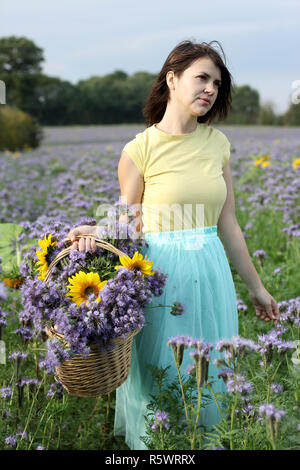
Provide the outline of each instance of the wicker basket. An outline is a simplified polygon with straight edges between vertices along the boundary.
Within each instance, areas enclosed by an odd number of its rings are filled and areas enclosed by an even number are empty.
[[[131,350],[133,337],[141,330],[139,328],[129,333],[125,340],[121,337],[114,338],[109,342],[115,346],[112,350],[105,352],[100,351],[97,344],[92,344],[90,353],[87,358],[79,354],[66,361],[56,368],[56,374],[59,380],[70,395],[81,397],[95,397],[107,394],[113,391],[121,385],[127,378],[129,374],[131,359]],[[96,242],[96,246],[103,248],[120,256],[127,255],[109,243],[94,236],[89,234],[82,234],[81,238],[92,237]],[[56,256],[50,265],[44,279],[45,282],[49,281],[50,275],[55,265],[69,254],[71,250],[71,245]],[[57,331],[55,326],[45,330],[47,334],[50,338],[57,338],[63,340],[64,336]],[[71,242],[68,238],[64,240]]]

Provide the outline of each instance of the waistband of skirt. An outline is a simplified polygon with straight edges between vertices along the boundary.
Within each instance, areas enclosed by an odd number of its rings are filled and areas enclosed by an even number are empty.
[[[215,226],[198,227],[190,229],[178,230],[174,231],[152,232],[146,232],[144,235],[146,241],[153,241],[162,240],[171,241],[197,238],[200,236],[204,239],[214,237],[218,237],[217,230],[217,225],[213,225]]]

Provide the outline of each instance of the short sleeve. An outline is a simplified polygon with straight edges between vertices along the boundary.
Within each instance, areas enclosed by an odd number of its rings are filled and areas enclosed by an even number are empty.
[[[138,136],[135,137],[135,138],[127,143],[123,149],[129,156],[132,160],[141,174],[142,175],[144,175],[144,156],[142,151],[141,144],[138,138]]]
[[[228,162],[230,158],[230,149],[231,145],[228,139],[224,136],[226,140],[225,141],[225,145],[224,145],[222,154],[223,156],[222,167],[224,167]]]

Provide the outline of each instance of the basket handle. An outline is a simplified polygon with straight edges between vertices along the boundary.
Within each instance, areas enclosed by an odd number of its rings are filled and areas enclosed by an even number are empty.
[[[103,248],[108,251],[112,252],[122,257],[124,256],[128,256],[127,254],[118,249],[108,242],[104,240],[97,238],[97,236],[92,234],[83,234],[78,237],[81,238],[85,238],[89,237],[94,239],[96,243],[96,246]],[[58,253],[49,266],[46,274],[44,280],[45,284],[48,281],[52,271],[56,264],[62,259],[68,255],[71,251],[71,244],[70,246],[66,248],[59,253]],[[62,242],[69,242],[72,244],[71,240],[69,238],[65,238]]]

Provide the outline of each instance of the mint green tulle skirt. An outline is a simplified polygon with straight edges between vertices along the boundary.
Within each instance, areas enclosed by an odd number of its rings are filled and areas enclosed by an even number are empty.
[[[123,435],[128,446],[133,450],[148,449],[139,437],[146,435],[144,415],[148,414],[147,406],[151,399],[150,394],[157,395],[157,388],[147,364],[164,367],[171,366],[167,371],[169,384],[178,376],[177,370],[173,357],[172,347],[167,345],[169,338],[179,335],[188,335],[214,344],[222,338],[229,339],[238,334],[238,322],[237,299],[231,271],[223,245],[217,234],[217,226],[167,232],[145,233],[145,239],[149,246],[142,248],[141,252],[154,262],[153,269],[160,268],[163,273],[168,274],[166,286],[162,295],[154,298],[147,307],[162,305],[171,305],[176,301],[181,302],[186,309],[181,316],[171,316],[169,307],[161,307],[145,309],[146,322],[144,328],[133,338],[131,366],[128,378],[116,391],[116,400],[114,430],[114,436]],[[204,425],[209,430],[222,419],[220,413],[213,397],[201,411],[199,423]],[[222,357],[220,352],[214,349],[210,351],[209,376],[214,380],[213,391],[226,393],[226,387],[222,379],[217,376],[220,370],[213,363],[214,359]],[[193,363],[189,355],[190,349],[186,349],[180,370],[182,375],[187,375],[187,367]],[[205,389],[205,394],[210,392]]]

